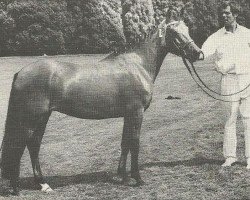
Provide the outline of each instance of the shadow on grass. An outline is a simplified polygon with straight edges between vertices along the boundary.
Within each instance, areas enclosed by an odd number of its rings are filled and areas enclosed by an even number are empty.
[[[54,189],[60,187],[79,184],[103,183],[110,183],[116,185],[120,184],[121,182],[120,181],[115,179],[116,175],[117,174],[109,172],[103,171],[99,171],[101,172],[95,172],[91,173],[81,174],[66,176],[55,176],[45,177],[46,182]],[[162,167],[169,167],[182,166],[180,165],[187,166],[200,166],[206,164],[217,165],[221,165],[223,162],[223,160],[210,159],[202,157],[198,157],[188,160],[184,160],[169,162],[151,162],[141,165],[140,168],[142,169],[155,166]],[[40,189],[35,186],[33,177],[29,177],[25,178],[21,178],[21,189],[31,190]],[[243,165],[242,163],[238,162],[235,164]]]
[[[71,185],[82,184],[88,184],[101,182],[102,183],[106,183],[119,184],[119,181],[114,179],[115,176],[116,175],[110,172],[100,171],[102,172],[95,172],[91,173],[81,174],[66,176],[55,176],[45,177],[46,182],[54,189],[60,187]],[[34,184],[34,178],[32,177],[29,177],[25,178],[21,178],[20,185],[21,189],[32,190],[41,189],[37,186],[39,185]]]
[[[206,164],[221,165],[223,162],[223,160],[210,159],[202,157],[198,157],[188,160],[183,160],[168,162],[150,162],[142,165],[141,167],[142,169],[144,168],[156,166],[161,167],[172,167],[184,165],[185,166],[198,166]]]

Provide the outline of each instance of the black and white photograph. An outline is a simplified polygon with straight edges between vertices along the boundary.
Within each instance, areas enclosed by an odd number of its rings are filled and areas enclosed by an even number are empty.
[[[4,0],[0,0],[0,189],[0,199],[49,200],[202,200],[250,200],[250,0]]]

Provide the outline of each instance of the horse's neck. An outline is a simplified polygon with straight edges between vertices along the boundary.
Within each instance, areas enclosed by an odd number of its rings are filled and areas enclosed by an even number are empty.
[[[159,72],[160,68],[167,53],[163,47],[164,46],[161,46],[159,41],[150,41],[146,43],[138,50],[138,52],[143,59],[143,65],[144,69],[148,72],[153,81],[154,82]]]

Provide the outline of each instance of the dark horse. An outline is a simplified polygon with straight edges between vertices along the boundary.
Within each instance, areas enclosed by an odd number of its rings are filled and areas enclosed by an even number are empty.
[[[2,178],[9,179],[14,194],[18,194],[18,188],[20,169],[20,160],[27,145],[29,151],[36,183],[41,185],[43,191],[50,191],[51,189],[45,182],[41,170],[39,160],[39,151],[45,128],[52,111],[57,111],[72,116],[84,119],[99,119],[124,117],[124,125],[121,144],[121,154],[118,169],[118,174],[121,175],[124,184],[129,180],[126,172],[126,162],[129,151],[131,155],[131,177],[136,180],[137,185],[143,184],[139,171],[138,162],[140,131],[143,118],[143,112],[149,107],[152,97],[154,83],[163,61],[168,52],[184,56],[192,62],[198,59],[201,51],[194,43],[189,36],[187,26],[181,21],[172,22],[167,24],[164,20],[141,46],[128,52],[117,55],[110,55],[97,63],[86,66],[81,66],[76,64],[53,61],[39,61],[23,68],[19,72],[14,75],[10,96],[4,136],[2,144],[2,157],[1,166]]]

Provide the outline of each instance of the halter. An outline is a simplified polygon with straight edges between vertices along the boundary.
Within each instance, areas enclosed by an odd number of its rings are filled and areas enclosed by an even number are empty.
[[[174,46],[177,48],[180,53],[180,55],[184,55],[185,56],[187,55],[185,51],[185,49],[189,47],[193,42],[194,44],[194,41],[192,40],[190,40],[184,43],[185,42],[179,42],[177,45],[177,40],[174,36],[172,32],[171,34],[171,37],[174,38],[173,41]],[[166,29],[169,25],[170,26],[181,22],[178,21],[174,21],[169,23],[166,25]]]
[[[187,42],[183,44],[185,45],[178,45],[175,39],[173,42],[173,43],[176,48],[177,48],[180,53],[180,55],[187,56],[185,49],[191,45],[193,43],[195,42],[192,40],[191,40]]]

